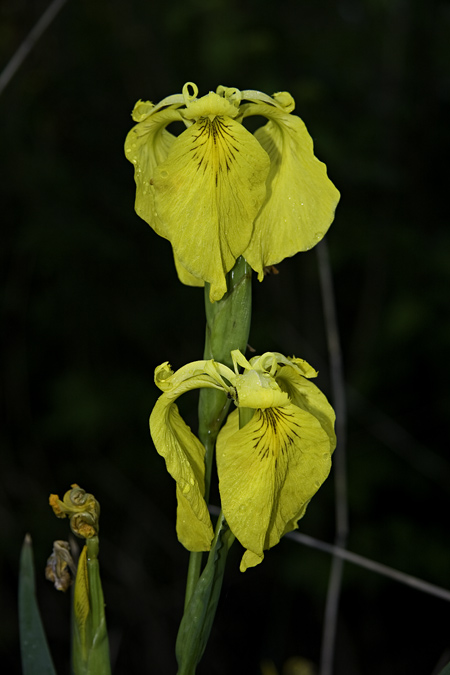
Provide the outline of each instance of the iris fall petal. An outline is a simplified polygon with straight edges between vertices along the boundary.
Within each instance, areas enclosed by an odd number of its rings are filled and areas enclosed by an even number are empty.
[[[167,394],[163,394],[158,400],[152,412],[150,419],[150,430],[157,452],[164,457],[169,474],[173,477],[177,485],[177,532],[179,540],[188,550],[195,551],[209,550],[213,536],[213,530],[208,510],[204,498],[204,447],[181,418],[176,405],[168,399]]]
[[[298,520],[302,517],[310,500],[328,475],[331,463],[331,456],[328,436],[314,417],[291,403],[282,407],[256,411],[251,421],[240,430],[237,410],[230,415],[225,426],[220,432],[217,443],[217,462],[219,478],[219,487],[224,515],[234,534],[248,552],[241,561],[241,571],[262,561],[264,555],[263,551],[275,545],[286,532],[296,528]]]
[[[254,137],[240,124],[229,117],[215,117],[211,120],[208,116],[201,118],[180,135],[171,147],[167,159],[156,167],[153,180],[156,211],[159,217],[166,225],[166,231],[178,260],[190,274],[211,284],[211,300],[220,299],[226,291],[225,274],[233,267],[236,260],[248,246],[253,230],[253,223],[264,199],[266,190],[265,182],[269,169],[269,158]]]
[[[339,192],[327,176],[326,166],[315,157],[312,140],[302,120],[298,117],[266,104],[260,103],[250,109],[254,114],[263,115],[269,118],[269,123],[255,131],[255,136],[270,158],[270,170],[267,182],[267,194],[265,203],[255,222],[254,234],[244,256],[262,281],[264,267],[276,264],[301,251],[309,250],[321,240],[331,225],[340,196]]]
[[[169,150],[176,138],[164,128],[170,123],[181,120],[181,115],[174,106],[153,114],[153,107],[151,103],[139,101],[136,105],[133,114],[134,119],[139,122],[127,135],[125,143],[125,154],[128,160],[133,163],[135,170],[136,194],[135,207],[136,213],[152,227],[156,233],[168,239],[166,226],[156,213],[154,201],[154,193],[151,183],[156,166],[167,158]]]

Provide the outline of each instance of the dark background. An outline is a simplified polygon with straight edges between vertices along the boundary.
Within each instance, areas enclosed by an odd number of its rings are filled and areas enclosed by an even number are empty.
[[[138,98],[158,101],[193,80],[203,95],[220,84],[266,91],[289,90],[342,197],[328,237],[349,399],[348,465],[351,550],[450,589],[448,416],[450,231],[447,225],[450,73],[450,7],[448,2],[393,0],[170,0],[166,2],[70,0],[0,97],[3,405],[0,524],[1,579],[0,656],[5,673],[20,673],[16,602],[18,557],[25,532],[33,534],[38,594],[58,673],[68,673],[69,600],[42,578],[53,540],[68,537],[68,523],[55,519],[48,505],[49,492],[63,493],[76,481],[101,501],[101,563],[115,673],[175,673],[174,642],[181,613],[188,556],[175,536],[175,488],[149,438],[147,418],[158,393],[153,383],[153,367],[168,359],[174,368],[203,355],[203,291],[181,286],[175,275],[170,246],[135,215],[133,169],[123,155],[123,141],[132,124],[130,113]],[[270,552],[261,566],[242,575],[238,570],[241,547],[233,546],[214,630],[198,675],[261,674],[261,660],[273,660],[280,674],[287,659],[299,655],[318,663],[330,558],[286,539]],[[347,564],[340,609],[335,675],[430,674],[450,645],[449,604]],[[250,341],[258,354],[271,349],[303,357],[320,370],[318,384],[331,397],[316,253],[312,251],[279,264],[279,274],[254,285],[254,315]],[[42,1],[1,0],[0,65],[8,61],[48,4]],[[300,530],[327,541],[334,539],[334,489],[331,477],[311,504]],[[195,425],[195,396],[184,403],[185,416]]]

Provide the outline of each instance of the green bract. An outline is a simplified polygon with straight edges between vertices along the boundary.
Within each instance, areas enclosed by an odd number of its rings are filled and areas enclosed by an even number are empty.
[[[226,291],[225,276],[241,254],[262,279],[264,267],[276,264],[285,258],[309,249],[320,241],[331,224],[340,194],[327,176],[325,165],[314,156],[313,143],[301,119],[291,114],[296,104],[288,92],[277,93],[270,97],[258,91],[222,87],[198,99],[196,84],[185,83],[182,94],[169,96],[156,105],[138,100],[132,115],[137,125],[126,135],[125,154],[135,167],[136,195],[135,210],[157,233],[171,241],[179,278],[185,284],[201,286],[209,282],[211,301],[220,300]],[[252,135],[242,124],[245,118],[256,115],[266,117],[269,121]],[[176,121],[185,123],[186,129],[177,138],[165,128]]]
[[[150,418],[150,430],[156,449],[165,459],[168,470],[177,483],[177,531],[180,541],[191,551],[209,550],[213,536],[211,521],[204,497],[204,447],[181,418],[175,402],[180,395],[190,390],[203,387],[221,390],[234,400],[237,407],[254,410],[250,421],[239,429],[239,410],[232,412],[218,437],[216,457],[223,514],[232,532],[246,549],[241,564],[242,571],[261,562],[265,551],[275,545],[283,535],[297,527],[297,522],[304,514],[308,503],[328,475],[336,442],[334,431],[334,411],[323,394],[309,379],[317,374],[305,361],[295,358],[287,358],[278,353],[269,353],[248,360],[236,349],[232,354],[234,370],[212,360],[192,362],[173,373],[166,362],[155,370],[155,382],[163,392],[155,405]],[[238,373],[238,366],[244,367],[243,373]]]

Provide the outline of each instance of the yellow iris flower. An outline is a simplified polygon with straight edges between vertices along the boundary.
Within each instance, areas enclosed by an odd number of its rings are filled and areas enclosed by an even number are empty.
[[[198,87],[190,82],[184,85],[182,93],[167,97],[156,105],[141,101],[136,103],[132,116],[137,125],[128,133],[125,144],[125,155],[135,166],[136,195],[135,210],[158,234],[172,243],[178,276],[183,283],[198,286],[210,283],[210,301],[220,300],[226,291],[225,274],[231,270],[239,256],[243,255],[262,281],[265,267],[276,264],[300,251],[308,250],[320,241],[330,226],[340,194],[327,176],[325,165],[314,156],[312,140],[300,118],[292,114],[296,103],[288,92],[277,93],[270,97],[258,91],[220,87],[198,99]],[[257,115],[270,120],[252,135],[243,125],[243,119]],[[174,122],[182,122],[187,127],[177,138],[165,128]]]
[[[265,550],[277,544],[283,535],[296,528],[310,500],[327,477],[331,467],[331,456],[336,444],[334,429],[334,412],[323,393],[308,379],[316,376],[317,372],[303,360],[269,352],[248,361],[238,349],[231,353],[235,370],[211,360],[191,363],[173,372],[167,362],[155,369],[155,382],[163,392],[157,401],[150,417],[150,430],[156,449],[165,458],[167,469],[177,483],[177,534],[181,542],[191,551],[209,550],[213,536],[213,529],[204,496],[204,447],[183,420],[175,402],[180,395],[190,390],[205,387],[224,391],[239,408],[253,410],[250,421],[240,429],[239,410],[232,411],[218,436],[216,454],[222,509],[231,531],[246,549],[240,565],[241,572],[263,561]]]

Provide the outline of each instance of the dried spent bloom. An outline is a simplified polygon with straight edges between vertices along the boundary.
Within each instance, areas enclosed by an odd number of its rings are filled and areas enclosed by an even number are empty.
[[[340,194],[327,176],[326,167],[314,156],[312,140],[302,120],[293,113],[295,102],[290,93],[282,92],[269,96],[261,92],[220,86],[199,99],[197,85],[188,81],[180,94],[170,96],[155,104],[138,100],[131,115],[137,124],[128,133],[125,144],[125,155],[135,166],[136,197],[135,210],[158,234],[171,242],[179,279],[187,285],[202,286],[208,281],[211,301],[220,300],[226,291],[225,275],[234,265],[237,258],[243,255],[262,281],[265,268],[276,264],[298,252],[310,249],[322,239],[331,224]],[[269,121],[252,134],[242,124],[249,116],[263,116]],[[177,138],[166,129],[172,122],[182,122],[186,128]]]
[[[316,371],[303,360],[269,352],[248,360],[237,349],[231,353],[235,370],[211,360],[193,362],[173,372],[167,362],[155,369],[155,382],[163,392],[157,401],[150,417],[150,430],[156,449],[165,459],[168,470],[177,483],[177,533],[180,540],[190,551],[209,550],[213,534],[209,513],[204,498],[204,447],[181,418],[175,400],[189,390],[205,387],[224,391],[234,402],[237,408],[250,410],[250,420],[240,428],[238,410],[232,411],[218,436],[216,456],[222,509],[230,529],[246,550],[241,562],[241,572],[260,563],[264,557],[263,551],[276,545],[284,534],[295,529],[309,502],[327,477],[331,466],[331,456],[336,444],[334,429],[334,411],[323,394],[309,379],[317,375]]]
[[[45,578],[53,583],[56,589],[65,592],[72,585],[76,572],[76,566],[73,560],[69,543],[62,540],[56,540],[53,544],[53,551],[47,561],[47,565],[45,571]]]
[[[98,535],[100,510],[100,505],[93,495],[86,492],[76,484],[73,484],[70,490],[65,493],[62,502],[56,494],[50,494],[49,503],[57,517],[62,518],[69,517],[72,531],[75,535],[82,538],[89,539]]]

